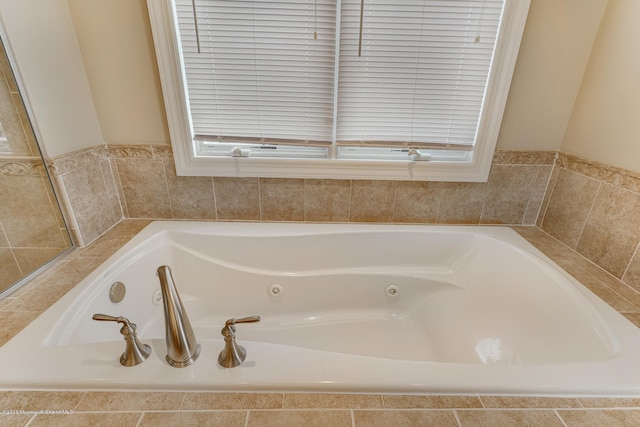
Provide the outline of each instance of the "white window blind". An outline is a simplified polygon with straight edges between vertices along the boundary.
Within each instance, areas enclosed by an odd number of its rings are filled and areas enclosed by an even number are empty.
[[[245,142],[276,144],[331,145],[332,139],[335,27],[335,1],[327,0],[175,0],[189,100],[190,110],[195,139],[202,141]]]
[[[180,175],[479,181],[487,179],[528,10],[531,0],[147,0],[177,171]]]
[[[504,0],[342,0],[337,101],[334,97],[335,2],[330,0],[287,1],[281,0],[176,0],[177,10],[195,139],[202,141],[316,145],[330,145],[333,141],[333,103],[337,102],[337,145],[400,146],[470,150],[474,145]]]
[[[504,0],[445,0],[435,1],[411,0],[399,2],[390,0],[342,0],[342,31],[341,29],[337,141],[338,145],[403,145],[415,147],[449,147],[459,149],[470,149],[474,145]]]

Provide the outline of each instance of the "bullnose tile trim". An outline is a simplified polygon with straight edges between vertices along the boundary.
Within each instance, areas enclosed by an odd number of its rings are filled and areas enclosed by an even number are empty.
[[[169,145],[151,145],[151,150],[152,148],[154,158],[158,158],[173,159],[173,154],[172,147]]]
[[[492,164],[494,165],[498,164],[503,165],[553,165],[555,162],[558,155],[558,151],[533,151],[511,150],[496,150],[493,159]]]
[[[60,175],[87,167],[95,167],[100,161],[108,158],[108,152],[106,146],[102,145],[99,146],[91,147],[73,152],[49,159],[47,163],[49,168],[53,175]]]
[[[625,169],[589,160],[567,153],[560,152],[557,161],[557,166],[582,175],[634,192],[640,193],[640,173]]]
[[[14,157],[10,158],[0,158],[0,175],[25,176],[45,176],[46,174],[43,162],[39,157]]]
[[[107,147],[110,155],[115,158],[119,159],[138,158],[154,158],[154,151],[150,145],[135,145],[131,144],[127,145],[119,145],[108,144]]]

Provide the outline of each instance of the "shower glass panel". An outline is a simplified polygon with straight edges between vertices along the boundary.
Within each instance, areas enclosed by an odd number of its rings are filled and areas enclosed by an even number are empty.
[[[4,46],[0,42],[0,253],[0,299],[17,287],[24,279],[63,252],[72,245],[58,204],[21,95]]]

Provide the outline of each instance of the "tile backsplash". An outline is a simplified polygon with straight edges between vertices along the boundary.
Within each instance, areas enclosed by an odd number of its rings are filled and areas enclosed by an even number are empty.
[[[535,225],[636,289],[640,291],[640,255],[637,250],[640,239],[640,174],[579,158],[562,152],[534,151],[496,151],[487,183],[268,178],[180,177],[176,175],[170,145],[109,145],[90,148],[51,159],[49,166],[61,190],[79,245],[86,245],[123,219],[180,219],[240,221],[355,222],[379,223]]]
[[[48,164],[61,188],[81,247],[87,244],[124,218],[259,221],[354,222],[439,224],[491,224],[530,225],[536,222],[552,172],[556,152],[523,152],[501,151],[496,154],[488,183],[429,182],[382,180],[348,180],[269,178],[181,177],[176,175],[170,146],[163,145],[113,145],[109,144],[67,154],[50,160]]]
[[[116,175],[113,169],[113,163],[106,146],[99,146],[57,157],[47,162],[54,183],[58,189],[60,201],[72,235],[78,245],[85,246],[124,218],[116,183]]]
[[[560,153],[547,195],[548,201],[538,223],[542,229],[628,285],[640,291],[640,255],[637,250],[640,243],[640,174],[630,171],[595,162],[588,161],[566,153]]]
[[[539,226],[513,228],[636,325],[640,326],[640,260],[635,248],[638,244],[640,175],[580,159],[564,153],[497,152],[488,183],[323,180],[175,177],[170,152],[163,146],[100,146],[52,159],[49,164],[85,244],[95,240],[89,247],[78,249],[41,278],[25,286],[0,305],[0,346],[146,225],[149,221],[121,220],[138,215],[153,219],[186,218],[214,220],[433,223],[518,223]],[[458,425],[637,425],[640,421],[640,402],[638,398],[416,395],[272,393],[120,392],[75,390],[57,391],[5,391],[0,392],[2,407],[34,412],[30,414],[0,414],[1,422],[22,426],[111,424],[136,426],[217,423],[234,423],[238,425],[284,425],[319,424],[348,426],[417,424]],[[580,251],[612,273],[608,274],[567,247]],[[66,415],[44,413],[52,408],[68,410]],[[157,180],[137,184],[135,180]],[[628,286],[612,276],[622,277]]]

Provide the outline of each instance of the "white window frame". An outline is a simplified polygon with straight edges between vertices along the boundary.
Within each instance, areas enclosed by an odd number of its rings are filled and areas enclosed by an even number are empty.
[[[204,176],[351,179],[484,182],[488,177],[521,40],[531,0],[507,0],[499,33],[476,140],[471,160],[466,162],[446,161],[421,161],[418,156],[407,156],[407,160],[389,160],[333,158],[211,157],[197,157],[194,149],[193,135],[189,117],[186,84],[181,67],[176,25],[171,0],[147,0],[167,117],[177,174],[181,176]]]

